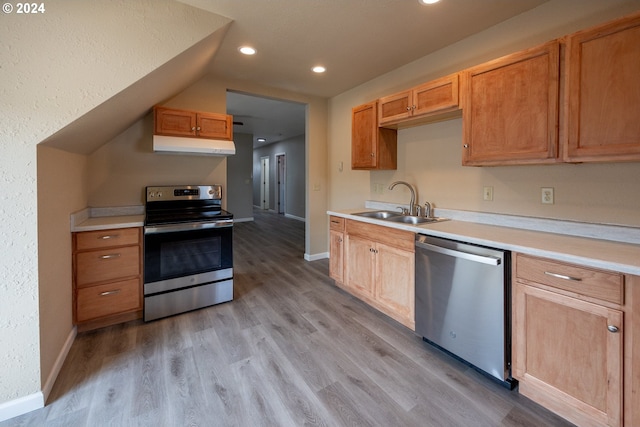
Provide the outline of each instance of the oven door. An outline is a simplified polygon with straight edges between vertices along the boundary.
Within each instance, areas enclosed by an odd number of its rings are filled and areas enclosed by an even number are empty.
[[[210,273],[221,270],[233,269],[232,246],[232,221],[220,221],[222,222],[175,224],[171,225],[145,226],[144,247],[144,280],[145,284],[160,282],[172,283],[175,279],[190,276],[206,276]]]

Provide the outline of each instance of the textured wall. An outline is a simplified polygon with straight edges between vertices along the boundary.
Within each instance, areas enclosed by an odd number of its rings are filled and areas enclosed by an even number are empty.
[[[41,389],[40,362],[41,351],[56,354],[61,348],[44,340],[46,347],[40,348],[39,321],[46,324],[49,319],[40,319],[38,295],[38,241],[36,147],[38,143],[149,73],[219,28],[212,24],[221,22],[216,16],[170,0],[153,1],[147,0],[128,1],[120,0],[97,2],[71,0],[62,2],[46,2],[46,13],[36,15],[2,14],[0,29],[0,124],[0,213],[0,238],[3,243],[3,255],[0,259],[0,384],[0,403],[37,393]],[[55,226],[68,228],[68,221]]]

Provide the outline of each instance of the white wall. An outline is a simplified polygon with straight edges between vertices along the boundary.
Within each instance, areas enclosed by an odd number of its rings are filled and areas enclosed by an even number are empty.
[[[37,158],[36,145],[160,66],[219,28],[206,12],[168,0],[152,1],[148,0],[95,2],[71,0],[62,2],[45,2],[46,13],[38,15],[3,14],[0,35],[3,47],[0,51],[0,140],[0,209],[2,216],[0,223],[0,238],[3,242],[3,254],[0,261],[0,418],[11,413],[13,402],[22,397],[30,401],[20,407],[28,409],[41,404],[42,378],[47,378],[50,373],[41,370],[41,361],[48,367],[62,349],[58,336],[67,333],[48,335],[48,329],[60,325],[52,312],[39,310],[38,238],[46,240],[44,248],[59,237],[56,233],[47,234],[49,227],[69,229],[69,221],[51,223],[38,234]],[[45,156],[43,162],[51,161],[56,156]],[[43,296],[52,290],[42,289]],[[170,32],[165,31],[168,26],[174,29]]]
[[[236,154],[227,158],[227,209],[233,213],[236,220],[249,219],[253,218],[252,189],[252,169],[253,147],[253,135],[237,133],[233,135],[236,148]]]
[[[350,113],[352,107],[488,60],[539,44],[640,9],[640,1],[552,0],[539,7],[335,97],[330,101],[329,170],[330,190],[329,205],[332,210],[363,206],[366,199],[408,203],[409,193],[399,187],[390,192],[387,188],[394,180],[405,180],[417,186],[420,202],[429,201],[440,207],[456,209],[640,226],[640,188],[637,184],[640,171],[640,163],[489,167],[461,167],[462,119],[456,119],[398,131],[398,167],[396,171],[354,171],[350,169]],[[541,205],[540,199],[540,187],[555,187],[555,205]],[[494,202],[487,202],[482,200],[482,186],[494,186]],[[344,161],[344,172],[339,172],[335,166]]]
[[[254,172],[253,181],[253,205],[260,206],[260,168],[259,164],[262,157],[269,157],[269,204],[270,210],[276,211],[277,176],[276,174],[277,166],[276,154],[285,154],[286,179],[285,184],[286,188],[285,213],[300,218],[305,218],[305,192],[306,188],[304,184],[306,175],[305,164],[305,138],[303,134],[295,137],[255,149],[253,157]]]

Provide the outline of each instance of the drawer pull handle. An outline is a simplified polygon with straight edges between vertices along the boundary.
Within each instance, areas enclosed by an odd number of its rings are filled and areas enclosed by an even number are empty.
[[[106,296],[118,294],[120,293],[120,290],[118,289],[119,290],[107,291],[100,293],[100,296]]]
[[[98,239],[105,240],[116,238],[120,237],[119,236],[118,234],[114,235],[106,235],[98,237]]]
[[[122,255],[120,253],[116,253],[114,254],[102,255],[100,258],[104,260],[118,258]]]
[[[619,330],[619,328],[613,325],[608,325],[607,328],[610,332],[615,333],[617,333]]]
[[[581,280],[583,279],[570,276],[554,273],[545,271],[545,274],[556,278],[573,281],[583,281]]]

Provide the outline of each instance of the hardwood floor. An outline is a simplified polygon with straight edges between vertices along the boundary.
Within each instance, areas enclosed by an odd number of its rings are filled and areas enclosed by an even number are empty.
[[[234,228],[234,267],[235,301],[148,323],[137,321],[79,334],[66,360],[45,408],[4,422],[0,426],[303,426],[567,426],[571,425],[523,397],[494,383],[474,370],[430,347],[412,332],[336,287],[328,277],[328,260],[304,262],[304,223],[273,214],[255,211],[255,222],[237,223]]]

